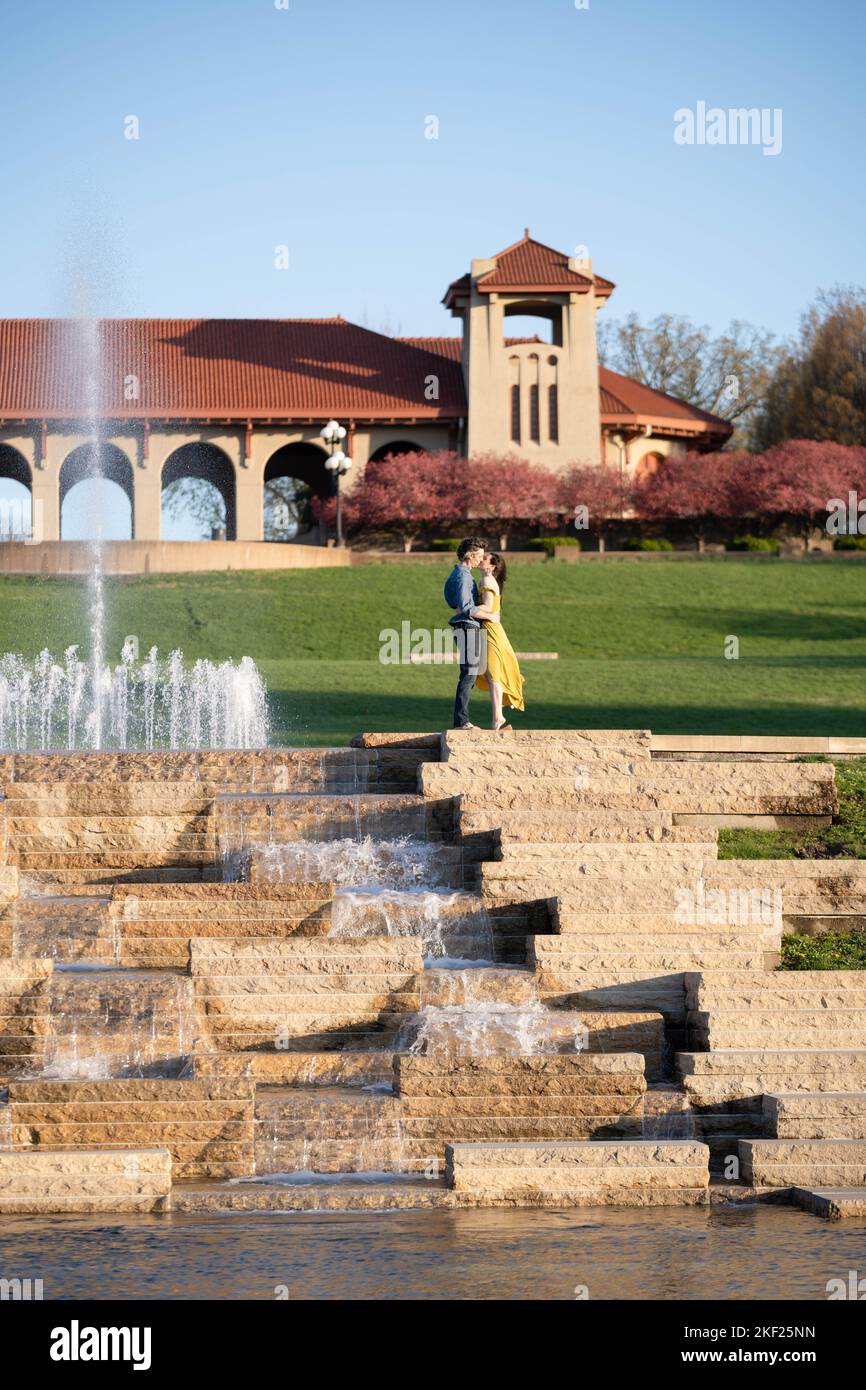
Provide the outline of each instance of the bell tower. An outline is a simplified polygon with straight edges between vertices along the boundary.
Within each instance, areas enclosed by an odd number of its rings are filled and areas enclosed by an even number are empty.
[[[510,452],[562,473],[573,464],[602,463],[598,365],[595,314],[613,290],[613,283],[593,274],[591,261],[572,258],[532,239],[527,228],[522,239],[490,259],[472,259],[470,272],[451,284],[442,302],[462,321],[462,364],[468,404],[467,455]],[[509,340],[508,319],[517,315],[541,317],[551,322],[551,341]]]

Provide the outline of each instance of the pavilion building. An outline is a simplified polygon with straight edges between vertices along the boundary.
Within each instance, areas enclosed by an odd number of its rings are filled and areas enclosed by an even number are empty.
[[[93,472],[95,422],[99,421],[101,471],[121,487],[129,500],[131,540],[159,542],[163,490],[179,477],[206,477],[224,496],[227,540],[262,541],[265,484],[279,478],[294,478],[320,496],[333,487],[320,430],[333,417],[347,428],[346,449],[355,464],[347,482],[354,483],[370,461],[414,450],[452,449],[469,458],[484,452],[513,453],[560,472],[579,462],[641,473],[677,449],[717,450],[730,436],[731,426],[722,419],[598,365],[595,318],[615,287],[584,262],[531,239],[529,232],[497,256],[472,261],[469,271],[449,285],[443,303],[460,322],[460,336],[407,338],[376,333],[338,317],[319,319],[102,319],[91,332],[73,319],[0,320],[0,473],[29,488],[43,542],[63,540],[63,504],[72,487]],[[510,320],[541,320],[546,335],[508,336]]]

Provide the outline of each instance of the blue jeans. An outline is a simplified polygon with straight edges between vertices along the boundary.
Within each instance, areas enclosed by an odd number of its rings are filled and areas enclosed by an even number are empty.
[[[460,728],[469,722],[469,704],[471,692],[480,669],[481,662],[483,629],[478,625],[471,625],[465,622],[459,622],[452,625],[460,662],[460,672],[455,699],[453,721],[453,728]]]

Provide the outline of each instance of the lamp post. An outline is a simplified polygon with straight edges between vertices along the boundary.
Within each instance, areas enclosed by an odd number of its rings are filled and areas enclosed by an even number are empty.
[[[346,436],[346,429],[334,420],[330,420],[322,429],[320,436],[329,449],[329,456],[324,464],[334,479],[336,503],[336,545],[341,549],[344,545],[342,522],[340,479],[352,467],[352,459],[346,455],[340,446],[342,441]]]

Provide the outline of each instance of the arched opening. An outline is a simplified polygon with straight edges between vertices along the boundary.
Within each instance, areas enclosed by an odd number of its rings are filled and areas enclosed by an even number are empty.
[[[329,497],[333,490],[333,482],[325,466],[327,455],[323,449],[311,444],[297,443],[281,447],[271,456],[265,468],[263,494],[263,534],[266,541],[287,542],[319,537],[312,509],[313,499]]]
[[[228,456],[214,444],[194,442],[181,446],[168,457],[162,469],[162,501],[161,532],[163,539],[179,541],[223,539],[236,540],[236,488],[234,468]]]
[[[374,463],[382,460],[390,455],[397,456],[408,453],[421,451],[422,446],[410,441],[398,440],[380,446],[370,456],[368,463]]]
[[[32,524],[31,475],[29,466],[23,455],[12,446],[0,443],[0,541],[19,541],[33,538]]]
[[[556,303],[546,303],[529,299],[506,304],[503,309],[503,332],[507,343],[516,339],[532,340],[537,339],[542,343],[559,346],[563,345],[563,306]]]
[[[63,462],[59,475],[60,535],[63,540],[125,540],[133,538],[133,468],[128,458],[116,445],[95,441],[75,448]]]
[[[642,481],[652,476],[658,471],[664,460],[664,455],[656,451],[645,453],[638,461],[635,467],[635,481]]]

